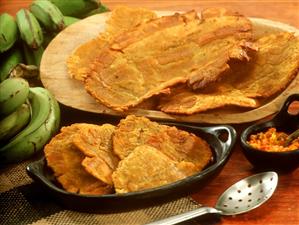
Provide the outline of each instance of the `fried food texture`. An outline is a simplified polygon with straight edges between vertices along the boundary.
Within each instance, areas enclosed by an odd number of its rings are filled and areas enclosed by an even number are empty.
[[[158,150],[152,147],[145,145],[143,145],[136,148],[124,159],[120,163],[117,169],[112,176],[115,187],[116,193],[125,193],[135,191],[139,191],[168,184],[184,178],[187,176],[177,167],[175,162]]]
[[[107,42],[105,39],[101,37],[97,37],[81,45],[74,50],[67,60],[67,64],[68,74],[73,78],[80,81],[84,81],[84,80],[87,76],[90,70],[89,65],[93,59],[99,55],[101,51],[101,49],[105,46]]]
[[[110,124],[99,125],[83,123],[78,123],[62,128],[60,133],[53,137],[44,149],[47,165],[53,170],[53,174],[57,181],[67,191],[80,194],[102,195],[114,193],[125,193],[133,191],[137,191],[160,186],[191,176],[203,170],[213,159],[212,151],[207,142],[191,133],[172,127],[152,122],[148,119],[144,117],[138,117],[131,115],[120,121],[117,127]]]
[[[182,14],[177,13],[171,16],[166,16],[151,20],[114,37],[110,44],[101,49],[101,53],[92,64],[90,72],[85,80],[85,88],[94,98],[109,107],[119,111],[124,111],[136,105],[153,96],[169,92],[169,88],[179,83],[185,83],[193,89],[199,89],[219,79],[225,70],[229,69],[228,62],[233,59],[240,60],[248,60],[247,51],[253,48],[250,41],[252,37],[252,29],[251,22],[246,18],[240,15],[230,13],[222,9],[204,10],[199,17],[195,10]]]
[[[173,89],[170,95],[161,97],[160,102],[158,108],[162,111],[168,113],[181,114],[188,115],[192,115],[196,113],[203,112],[212,109],[220,108],[226,106],[236,106],[250,108],[257,108],[260,104],[258,100],[245,96],[241,91],[228,84],[224,84],[222,80],[211,85],[203,91],[194,91],[184,86],[181,86]]]
[[[113,153],[112,138],[115,129],[114,125],[106,124],[100,126],[91,124],[78,131],[78,135],[74,139],[74,145],[86,156],[82,162],[82,165],[86,170],[88,172],[98,179],[107,184],[113,186],[112,177],[111,177],[113,172],[116,168],[120,159]]]
[[[106,30],[101,34],[97,37],[83,44],[76,48],[70,56],[67,61],[68,72],[71,77],[77,80],[83,81],[86,77],[90,70],[89,66],[94,59],[99,55],[104,47],[108,44],[111,39],[118,34],[128,30],[131,28],[144,23],[152,19],[156,18],[156,14],[149,10],[141,8],[131,8],[123,6],[119,6],[113,10],[110,17],[106,23]]]
[[[121,120],[116,129],[113,138],[113,148],[115,153],[122,159],[126,158],[135,148],[141,145],[148,145],[156,148],[172,160],[178,162],[188,162],[194,164],[194,172],[202,170],[212,159],[212,152],[207,142],[193,134],[176,128],[164,125],[161,125],[144,117],[138,117],[131,115],[126,117],[126,119]]]
[[[112,192],[112,188],[106,184],[87,173],[81,164],[82,161],[85,157],[83,153],[77,149],[77,148],[73,143],[73,139],[77,134],[77,133],[82,127],[89,126],[86,124],[74,124],[67,127],[62,128],[60,133],[51,139],[50,143],[45,146],[44,151],[48,166],[52,169],[57,180],[63,187],[66,190],[70,192],[82,194],[99,194],[99,195],[111,193]]]
[[[107,21],[107,26],[106,30],[111,37],[115,36],[121,33],[123,33],[129,30],[134,27],[138,26],[156,18],[158,18],[157,17],[156,13],[150,10],[143,8],[134,8],[123,6],[118,6],[112,11],[111,16]]]
[[[236,77],[244,77],[240,83],[238,79],[234,83],[237,89],[241,90],[247,97],[255,97],[264,98],[272,96],[285,88],[296,75],[299,70],[299,37],[294,36],[292,33],[282,32],[277,34],[273,34],[260,38],[256,43],[259,49],[254,58],[245,66],[238,69]]]
[[[291,82],[298,72],[299,66],[299,39],[290,33],[282,32],[283,33],[271,34],[263,37],[257,40],[256,44],[259,50],[255,53],[250,61],[242,64],[237,63],[231,64],[231,70],[221,80],[210,85],[207,89],[200,91],[194,91],[185,87],[181,87],[174,89],[170,95],[162,98],[159,106],[160,110],[169,113],[182,114],[186,114],[190,115],[198,112],[202,112],[207,110],[221,107],[227,105],[233,105],[245,107],[255,108],[259,106],[259,99],[270,97],[278,93],[285,88]]]

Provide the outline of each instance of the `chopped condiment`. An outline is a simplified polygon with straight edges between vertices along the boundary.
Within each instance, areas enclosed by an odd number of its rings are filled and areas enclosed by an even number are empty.
[[[272,152],[282,152],[295,150],[299,149],[299,137],[298,137],[291,142],[288,146],[284,146],[286,142],[288,135],[288,134],[276,130],[276,128],[269,128],[266,132],[262,132],[252,135],[251,134],[248,142],[247,140],[247,143],[256,149],[263,151]]]

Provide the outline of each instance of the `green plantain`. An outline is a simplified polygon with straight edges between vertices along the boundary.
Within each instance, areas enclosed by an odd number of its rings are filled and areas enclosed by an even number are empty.
[[[25,79],[21,78],[9,78],[0,83],[0,115],[4,116],[10,114],[23,104],[26,100],[28,96],[29,92],[29,85],[27,81]]]
[[[30,119],[30,108],[27,104],[23,104],[15,111],[4,118],[0,121],[0,138],[1,142],[6,141],[14,136],[21,131],[21,129],[27,125]]]
[[[53,95],[47,90],[43,88],[39,87],[30,88],[29,100],[31,105],[32,113],[31,120],[24,130],[22,131],[16,136],[7,144],[0,149],[0,163],[9,163],[18,162],[28,158],[40,151],[43,147],[58,130],[60,121],[60,111],[59,106]]]
[[[88,13],[81,16],[80,17],[80,18],[84,18],[94,15],[106,12],[109,12],[110,11],[108,7],[102,4],[99,6],[100,7],[89,12]]]
[[[0,15],[0,53],[6,51],[12,47],[16,41],[18,37],[18,30],[17,25],[13,17],[10,15],[6,13],[4,13]]]
[[[1,61],[0,68],[0,82],[1,82],[8,78],[10,73],[16,65],[23,62],[23,59],[21,51],[20,52],[19,48],[13,48],[3,54],[3,60]]]
[[[36,49],[30,49],[27,45],[23,45],[24,55],[25,57],[25,61],[27,65],[34,65],[38,67],[39,67],[44,50],[44,49],[43,45]]]
[[[58,9],[59,8],[49,1],[41,0],[35,0],[30,6],[30,10],[32,13],[37,19],[47,30],[54,31],[58,31],[63,30],[65,26],[63,18],[63,13],[62,15],[61,11]]]
[[[68,16],[64,16],[64,22],[66,26],[68,26],[78,21],[80,21],[80,19],[73,17]]]
[[[37,20],[31,12],[26,9],[22,9],[17,12],[16,17],[17,24],[20,32],[21,37],[30,48],[36,49],[40,47],[42,45],[43,41],[43,33],[41,28]]]
[[[96,0],[53,0],[49,0],[58,7],[64,16],[70,16],[79,17],[89,12],[94,9],[98,8],[100,5],[100,3]]]

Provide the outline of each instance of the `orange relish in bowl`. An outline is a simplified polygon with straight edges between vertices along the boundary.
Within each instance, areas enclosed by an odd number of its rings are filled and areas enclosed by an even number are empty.
[[[260,132],[256,134],[250,135],[250,139],[246,142],[254,148],[262,151],[273,152],[284,152],[288,151],[297,150],[299,149],[299,137],[298,137],[291,142],[288,146],[284,146],[286,142],[286,140],[288,136],[286,133],[277,131],[276,128],[270,128],[265,132]]]

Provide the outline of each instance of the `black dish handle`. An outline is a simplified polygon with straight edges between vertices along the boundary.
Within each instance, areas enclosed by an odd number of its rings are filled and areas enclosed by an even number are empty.
[[[206,132],[216,136],[220,141],[221,144],[223,148],[223,152],[222,153],[221,158],[224,159],[230,154],[231,150],[235,144],[235,143],[237,139],[237,133],[235,129],[232,126],[228,125],[220,125],[222,126],[209,127],[201,128]],[[222,136],[225,134],[226,136],[224,141]]]
[[[299,113],[295,115],[289,114],[288,109],[291,103],[293,103],[295,101],[299,101],[299,93],[297,94],[293,94],[288,97],[285,101],[279,112],[276,115],[273,120],[278,121],[283,121],[287,123],[288,121],[292,121],[293,124],[295,120],[299,122]]]
[[[45,174],[46,160],[44,156],[39,159],[28,164],[26,168],[26,171],[29,177],[30,177],[34,180],[45,185],[51,189],[52,189],[58,192],[66,194],[69,194],[69,192],[67,192],[61,189],[56,187],[50,180],[49,177],[45,176]]]
[[[197,125],[181,124],[180,124],[169,122],[162,123],[171,126],[176,126],[181,129],[183,128],[190,129],[195,131],[198,130],[211,135],[217,138],[222,148],[222,151],[220,156],[219,154],[220,160],[217,164],[222,164],[227,158],[230,154],[233,147],[234,146],[237,139],[237,133],[235,129],[232,126],[228,125],[221,125],[202,127],[198,127]],[[223,140],[222,135],[226,135],[226,136],[225,140]],[[209,168],[213,168],[213,165],[212,167]]]

